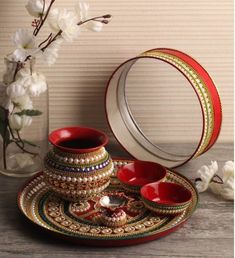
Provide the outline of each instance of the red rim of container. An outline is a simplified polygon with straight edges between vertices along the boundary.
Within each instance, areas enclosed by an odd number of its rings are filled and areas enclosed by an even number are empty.
[[[147,184],[142,187],[140,193],[141,191],[141,196],[145,199],[157,205],[162,206],[170,207],[171,206],[180,206],[189,203],[192,199],[192,195],[190,191],[184,187],[178,184],[171,182],[152,182],[154,183]],[[148,194],[148,188],[152,186],[152,188],[158,187],[157,188],[161,187],[162,189],[159,190],[162,191],[163,191],[164,187],[167,191],[171,190],[170,191],[174,190],[170,194],[171,196],[176,194],[183,200],[181,201],[175,201],[174,203],[170,202],[172,203],[157,201],[153,201],[153,198],[161,195],[160,191],[159,194],[154,196],[155,192],[150,192]],[[152,190],[154,191],[156,189]]]
[[[79,153],[77,154],[92,152],[97,150],[104,146],[108,143],[108,138],[106,134],[96,129],[92,128],[75,126],[76,127],[68,127],[60,128],[55,130],[50,133],[48,138],[50,143],[54,146],[62,151],[66,152],[75,153]],[[59,143],[63,140],[72,140],[80,137],[82,139],[92,139],[93,136],[96,140],[98,139],[97,145],[93,147],[83,148],[70,148],[62,146]],[[62,136],[63,132],[67,132],[67,135]]]
[[[139,187],[139,188],[146,184],[153,182],[158,182],[162,180],[166,177],[166,168],[161,165],[160,164],[148,161],[143,161],[137,160],[133,162],[123,166],[117,170],[117,178],[123,183],[127,186],[134,187]],[[149,182],[145,183],[133,183],[126,179],[130,178],[129,179],[132,177],[129,177],[128,172],[129,170],[131,173],[131,167],[132,167],[134,166],[132,173],[132,175],[140,175],[145,172],[145,176],[149,178]],[[139,169],[134,167],[139,166]],[[136,173],[133,171],[136,170]]]

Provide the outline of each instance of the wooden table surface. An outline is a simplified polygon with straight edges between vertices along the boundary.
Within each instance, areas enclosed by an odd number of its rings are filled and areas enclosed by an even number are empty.
[[[209,192],[201,194],[198,208],[189,221],[181,228],[177,231],[161,239],[140,245],[127,247],[115,248],[101,248],[85,247],[62,241],[35,229],[21,214],[17,207],[16,200],[18,188],[26,179],[12,178],[4,176],[0,176],[0,203],[1,207],[0,216],[0,257],[8,258],[9,257],[47,257],[51,258],[55,257],[68,258],[72,257],[87,258],[101,258],[105,257],[112,258],[131,257],[135,258],[152,257],[224,257],[233,257],[233,202],[225,201]],[[233,160],[233,144],[216,144],[210,151],[198,158],[175,170],[177,170],[191,179],[195,178],[195,173],[203,164],[209,164],[211,160],[217,160],[221,169],[224,162],[228,160]],[[111,154],[127,156],[117,148],[111,147]]]

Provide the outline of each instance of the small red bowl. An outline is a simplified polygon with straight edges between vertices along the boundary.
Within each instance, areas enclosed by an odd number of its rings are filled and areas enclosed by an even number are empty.
[[[155,182],[146,185],[141,188],[141,195],[144,203],[147,208],[158,213],[171,214],[176,214],[181,212],[185,210],[189,205],[192,199],[192,194],[190,190],[181,185],[175,183],[167,182]]]
[[[120,168],[117,172],[117,177],[125,189],[126,189],[132,192],[139,192],[141,187],[147,184],[154,182],[158,182],[162,180],[166,177],[166,169],[162,166],[159,164],[153,162],[143,161],[134,161],[134,162],[126,165]]]

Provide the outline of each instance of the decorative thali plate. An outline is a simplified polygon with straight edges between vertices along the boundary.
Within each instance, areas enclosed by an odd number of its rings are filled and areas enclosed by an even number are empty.
[[[189,207],[186,211],[176,216],[158,216],[145,208],[139,195],[129,193],[122,189],[115,175],[118,168],[132,161],[130,160],[114,160],[115,168],[114,173],[112,177],[110,186],[102,193],[88,201],[74,202],[64,201],[48,189],[43,180],[43,174],[39,173],[28,181],[21,189],[18,196],[18,205],[23,214],[32,222],[49,232],[54,234],[59,237],[81,244],[99,246],[120,246],[138,244],[156,239],[166,235],[174,231],[185,222],[188,220],[195,210],[198,202],[198,194],[193,184],[185,177],[171,170],[167,170],[167,181],[181,184],[191,191],[193,197]],[[105,226],[101,226],[99,222],[100,214],[100,199],[107,195],[121,195],[123,200],[119,207],[124,209],[127,215],[127,222],[124,226],[113,228]]]

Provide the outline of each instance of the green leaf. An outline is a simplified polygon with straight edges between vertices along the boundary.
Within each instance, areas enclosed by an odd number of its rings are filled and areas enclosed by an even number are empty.
[[[38,110],[34,110],[25,109],[25,110],[20,111],[22,112],[18,112],[14,113],[20,116],[26,115],[27,116],[38,116],[42,114],[42,112]]]
[[[27,140],[22,140],[23,142],[34,147],[38,147],[39,149],[39,146]]]
[[[4,108],[0,106],[0,119],[1,121],[0,122],[7,120],[6,119],[7,110]]]
[[[6,126],[6,122],[1,120],[0,123],[0,134],[5,142],[6,146],[11,143],[10,137],[10,133],[8,127]]]
[[[10,138],[10,134],[9,130],[7,126],[8,122],[7,117],[8,112],[7,111],[4,107],[0,106],[0,134],[5,142],[6,146],[11,143]]]

